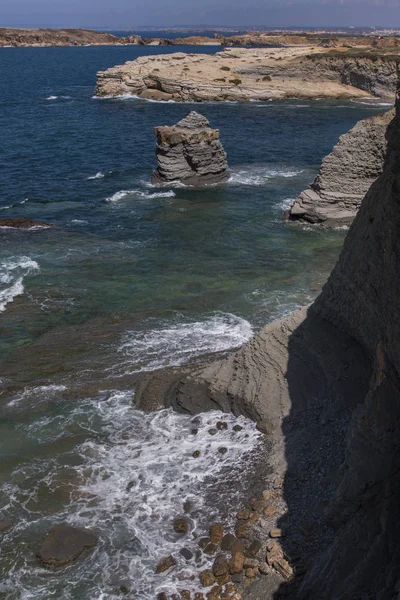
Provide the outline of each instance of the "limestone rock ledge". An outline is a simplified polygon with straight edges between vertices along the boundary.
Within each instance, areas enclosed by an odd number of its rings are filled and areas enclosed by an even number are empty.
[[[153,172],[152,183],[157,184],[180,182],[186,185],[198,186],[219,183],[227,180],[229,176],[226,154],[219,139],[219,131],[209,127],[209,122],[204,116],[196,112],[192,111],[189,115],[174,126],[166,126],[156,127],[154,132],[157,137],[157,148],[156,153],[159,167]]]
[[[387,148],[386,133],[387,127],[394,116],[394,109],[383,114],[361,120],[347,133],[341,136],[332,153],[324,158],[319,172],[309,189],[303,191],[297,198],[289,212],[289,219],[303,221],[314,224],[319,224],[330,227],[350,224],[355,217],[366,193],[377,178],[382,172]]]

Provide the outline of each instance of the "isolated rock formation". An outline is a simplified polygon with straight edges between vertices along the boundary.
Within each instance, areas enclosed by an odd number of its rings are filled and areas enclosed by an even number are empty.
[[[279,526],[286,534],[281,543],[288,559],[299,554],[307,575],[282,584],[282,595],[299,600],[349,600],[365,598],[384,600],[397,598],[400,588],[400,522],[397,515],[400,498],[400,277],[400,101],[398,97],[395,116],[387,130],[387,149],[383,171],[367,193],[347,237],[338,262],[322,292],[312,306],[300,310],[287,319],[268,325],[245,346],[227,357],[202,365],[156,373],[141,382],[136,395],[138,407],[153,409],[165,405],[192,412],[216,409],[231,410],[268,423],[273,445],[265,472],[284,477],[283,492],[287,510],[281,516]],[[276,597],[268,586],[268,579],[246,589],[244,598],[269,600]]]
[[[152,183],[167,183],[179,181],[188,185],[197,186],[222,182],[229,178],[226,154],[219,139],[219,130],[209,128],[208,119],[193,111],[176,125],[170,127],[166,126],[156,127],[154,131],[157,138],[157,148],[156,153],[159,167],[153,172]]]
[[[3,227],[17,229],[25,229],[54,228],[55,225],[31,219],[19,217],[10,217],[6,218],[0,218],[0,228]]]
[[[322,224],[326,226],[336,226],[350,223],[354,218],[366,193],[378,176],[382,173],[387,147],[386,134],[387,126],[393,118],[395,113],[391,110],[383,114],[362,120],[346,134],[342,135],[331,153],[323,159],[321,168],[316,178],[309,189],[303,191],[298,197],[289,211],[289,219],[294,220],[300,220],[315,224]]]

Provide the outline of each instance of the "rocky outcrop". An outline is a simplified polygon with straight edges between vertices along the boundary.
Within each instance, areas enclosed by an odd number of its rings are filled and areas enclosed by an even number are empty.
[[[338,262],[322,292],[314,304],[295,313],[289,318],[267,326],[241,349],[225,358],[203,365],[157,373],[142,381],[137,390],[137,404],[145,409],[169,405],[181,410],[193,412],[217,408],[247,415],[256,420],[263,420],[273,444],[266,471],[284,478],[283,488],[286,507],[278,527],[286,532],[281,544],[289,562],[300,556],[306,575],[283,583],[279,595],[298,600],[348,600],[356,598],[395,599],[400,589],[400,528],[398,516],[400,497],[400,321],[398,317],[400,292],[400,102],[398,98],[396,113],[387,130],[387,150],[382,173],[368,191],[347,237]],[[248,587],[244,598],[273,598],[261,580],[254,595]]]
[[[94,548],[98,541],[98,536],[89,531],[73,527],[67,524],[60,524],[53,528],[43,542],[37,553],[38,560],[45,566],[51,568],[60,568],[74,561],[82,555],[87,553]]]
[[[19,217],[13,218],[9,217],[7,218],[0,218],[0,228],[5,228],[20,229],[24,230],[45,228],[46,229],[55,227],[55,225],[31,219]]]
[[[229,178],[226,154],[219,139],[219,130],[209,128],[208,119],[193,111],[176,125],[170,127],[166,126],[156,127],[154,131],[157,138],[157,152],[158,168],[153,172],[152,183],[158,184],[175,182],[179,181],[187,185],[198,186],[223,182]]]
[[[294,220],[299,220],[314,224],[320,224],[331,227],[350,224],[356,215],[366,193],[377,178],[382,172],[387,148],[386,133],[387,127],[394,116],[394,110],[363,120],[347,133],[341,136],[332,153],[324,158],[320,171],[309,189],[303,191],[298,197],[289,211],[289,219]]]
[[[79,29],[26,29],[0,28],[0,47],[15,47],[70,46],[103,45],[116,45],[130,43],[136,44],[138,42],[134,40],[130,41],[126,39],[107,33],[98,31]]]
[[[127,94],[145,98],[188,102],[217,101],[240,101],[279,99],[292,97],[305,98],[355,98],[368,97],[369,93],[351,85],[341,82],[339,74],[328,69],[316,77],[316,65],[307,57],[327,53],[324,48],[295,46],[288,48],[250,49],[230,48],[212,55],[176,53],[141,57],[97,74],[96,95],[100,97],[116,97]]]

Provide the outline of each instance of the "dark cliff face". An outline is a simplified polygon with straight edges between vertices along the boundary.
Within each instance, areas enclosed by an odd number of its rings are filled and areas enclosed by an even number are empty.
[[[328,598],[378,598],[382,600],[397,598],[400,591],[400,523],[398,516],[400,495],[400,278],[400,101],[398,96],[395,117],[387,130],[388,150],[383,173],[367,194],[348,235],[338,263],[313,308],[316,313],[350,335],[367,350],[374,368],[369,390],[364,402],[355,412],[348,430],[346,455],[342,479],[329,511],[333,522],[339,527],[334,543],[320,558],[303,583],[301,598],[315,598],[320,590],[329,590]]]

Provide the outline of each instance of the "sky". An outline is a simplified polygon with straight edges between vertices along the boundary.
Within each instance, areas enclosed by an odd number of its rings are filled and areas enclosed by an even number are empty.
[[[359,26],[373,26],[400,27],[400,0],[0,0],[0,26],[19,27],[77,27],[111,29],[135,29],[142,26],[155,26],[159,27],[208,25],[213,26],[226,26],[244,28],[248,26],[308,26],[312,27]]]

